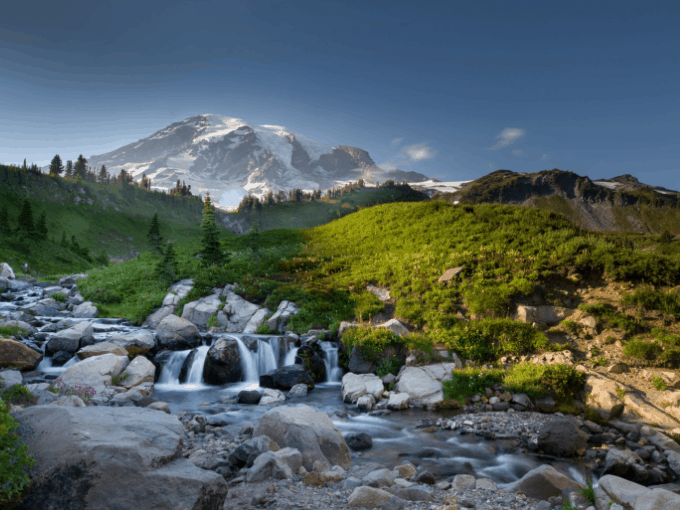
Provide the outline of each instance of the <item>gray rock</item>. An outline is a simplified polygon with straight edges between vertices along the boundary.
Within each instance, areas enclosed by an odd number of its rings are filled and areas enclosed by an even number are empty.
[[[18,508],[22,510],[37,509],[77,508],[81,510],[98,510],[106,508],[140,508],[140,502],[151,502],[154,509],[168,510],[182,508],[221,510],[227,493],[227,486],[223,478],[216,473],[200,469],[185,459],[179,458],[184,432],[181,422],[174,416],[142,408],[35,406],[15,413],[15,417],[20,425],[20,432],[36,462],[31,472],[32,488]]]
[[[62,330],[54,334],[47,342],[45,353],[49,356],[59,351],[65,351],[71,354],[75,354],[80,348],[89,345],[93,340],[93,335],[94,331],[91,322],[84,321],[75,324],[67,329]]]
[[[228,292],[226,296],[226,303],[224,306],[223,311],[227,319],[228,323],[222,326],[231,331],[235,331],[242,332],[252,317],[260,308],[259,306],[249,302],[233,292]]]
[[[362,483],[367,486],[379,488],[382,487],[391,487],[394,483],[394,478],[392,474],[392,471],[386,468],[373,471],[365,476],[362,480]]]
[[[533,405],[530,399],[527,395],[522,393],[517,393],[519,394],[513,394],[512,399],[512,403],[520,405],[526,408],[533,408]]]
[[[394,486],[386,490],[403,500],[410,501],[423,501],[427,502],[434,501],[433,497],[425,488],[413,486],[411,487],[402,487]]]
[[[255,390],[244,390],[238,393],[237,402],[243,404],[257,405],[260,401],[263,395],[259,391]]]
[[[547,396],[541,398],[536,401],[536,406],[539,411],[546,413],[552,413],[556,406],[556,402],[552,396]]]
[[[173,314],[174,310],[173,306],[163,306],[156,310],[147,317],[142,325],[144,327],[157,328],[161,321],[166,317]]]
[[[4,262],[3,262],[1,263],[0,264],[0,276],[9,280],[15,280],[15,275],[13,269],[8,263]]]
[[[361,486],[356,488],[349,497],[347,503],[351,507],[360,507],[373,508],[380,507],[388,502],[394,496],[390,493],[383,490],[365,486]]]
[[[253,433],[254,437],[265,435],[269,437],[281,447],[297,448],[303,455],[302,463],[308,471],[312,471],[314,460],[325,460],[331,465],[338,465],[346,469],[351,466],[351,458],[350,451],[341,433],[326,414],[305,405],[297,406],[281,406],[271,409],[263,415]]]
[[[261,308],[255,312],[246,325],[243,329],[243,333],[249,333],[251,334],[256,333],[258,328],[264,321],[266,316],[271,314],[271,311],[266,308]]]
[[[371,373],[377,363],[373,360],[368,360],[363,357],[361,350],[359,346],[354,346],[350,355],[348,363],[348,369],[351,373],[358,374],[367,374]]]
[[[349,477],[343,481],[341,485],[342,490],[353,490],[358,487],[362,486],[362,481],[359,479],[355,477]]]
[[[255,460],[264,453],[272,451],[275,452],[281,448],[267,436],[259,436],[248,440],[241,444],[229,454],[229,460],[232,465],[240,468],[244,466],[248,468],[252,467]]]
[[[291,388],[286,398],[302,398],[306,396],[308,392],[308,388],[306,384],[297,384]]]
[[[281,391],[269,388],[265,388],[263,392],[262,397],[258,403],[258,406],[262,406],[269,405],[277,403],[284,402],[286,398],[284,394]]]
[[[256,482],[268,479],[292,479],[294,473],[297,473],[302,464],[302,454],[296,449],[287,447],[274,452],[270,451],[259,455],[255,460],[252,467],[248,471],[246,478],[246,482]]]
[[[23,320],[9,320],[5,321],[0,324],[4,327],[17,327],[23,329],[29,333],[29,334],[34,335],[38,333],[38,329]],[[25,318],[28,320],[34,320],[34,318],[29,315]]]
[[[59,281],[59,285],[62,287],[70,287],[73,285],[75,285],[78,279],[85,279],[89,275],[82,273],[78,274],[75,274],[63,277]]]
[[[86,346],[79,350],[77,353],[78,358],[82,360],[92,357],[110,353],[119,356],[127,356],[127,351],[118,345],[108,342],[99,342],[101,343]]]
[[[371,448],[373,444],[372,438],[369,434],[365,433],[347,433],[344,437],[346,443],[350,449],[357,451],[365,450]]]
[[[205,327],[212,316],[217,314],[218,308],[222,307],[222,303],[219,298],[219,296],[213,294],[195,301],[184,304],[182,315],[181,317],[196,325]]]
[[[71,317],[78,318],[96,318],[98,315],[98,311],[97,307],[92,304],[92,302],[87,301],[75,307],[72,313],[71,312]]]
[[[613,448],[608,451],[604,461],[605,463],[603,474],[608,475],[613,475],[640,483],[646,483],[648,476],[644,466],[646,465],[639,455],[632,451],[626,450],[621,450],[617,448]]]
[[[410,397],[409,404],[419,407],[431,408],[437,406],[443,401],[444,397],[442,387],[442,381],[451,379],[453,369],[461,367],[456,364],[452,363],[442,363],[420,367],[406,367],[401,370],[397,378],[395,390],[400,393],[408,393]]]
[[[206,383],[218,385],[241,381],[242,375],[241,360],[237,340],[228,337],[217,339],[210,348],[206,357],[204,367],[203,378]]]
[[[349,372],[343,376],[342,381],[341,391],[344,402],[349,403],[356,403],[359,398],[366,394],[372,395],[378,400],[384,391],[384,386],[382,380],[374,374],[362,374],[360,375]]]
[[[128,334],[115,334],[110,337],[108,341],[117,345],[126,350],[129,355],[144,354],[155,347],[155,336],[152,331],[144,330],[139,330]]]
[[[562,474],[553,467],[549,465],[543,465],[526,473],[521,479],[507,485],[504,489],[507,492],[522,493],[536,500],[547,500],[551,497],[556,496],[561,496],[562,490],[567,487],[580,487],[579,484]]]
[[[71,388],[77,385],[84,387],[91,386],[97,393],[99,398],[101,398],[106,387],[111,386],[112,377],[121,374],[129,364],[129,359],[125,356],[117,356],[114,354],[105,354],[105,355],[89,358],[75,364],[63,371],[59,378],[65,386]]]
[[[144,357],[142,356],[137,356],[130,362],[121,375],[121,381],[118,385],[129,389],[145,383],[153,383],[156,369],[154,364]]]
[[[314,389],[314,381],[310,375],[302,365],[295,364],[282,367],[271,371],[264,375],[260,376],[260,386],[267,388],[276,389],[286,391],[299,384],[305,384],[310,389]]]
[[[566,417],[553,420],[544,424],[540,429],[538,435],[538,447],[548,453],[557,456],[572,456],[585,450],[589,435],[581,430],[575,420],[571,418]]]
[[[194,348],[200,345],[201,339],[198,328],[192,323],[186,320],[171,314],[165,317],[160,323],[157,330],[158,344],[159,348],[171,350],[185,350]]]
[[[14,370],[6,370],[0,372],[0,392],[17,384],[23,384],[23,378],[20,371]]]
[[[60,315],[60,310],[63,309],[63,305],[51,298],[46,298],[40,300],[25,308],[25,311],[31,314],[36,316],[40,316],[51,317]]]
[[[275,313],[267,321],[269,328],[273,331],[277,331],[282,332],[285,326],[291,318],[299,312],[299,308],[292,302],[284,300],[285,301],[281,301]]]

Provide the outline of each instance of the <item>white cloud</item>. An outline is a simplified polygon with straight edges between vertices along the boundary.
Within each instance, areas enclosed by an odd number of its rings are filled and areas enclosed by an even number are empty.
[[[397,165],[397,160],[393,159],[392,160],[388,160],[384,162],[378,164],[379,167],[386,171],[394,170],[398,168]]]
[[[512,151],[513,156],[514,155],[518,155],[522,154],[522,150],[518,149],[516,149]]]
[[[541,157],[540,159],[542,160],[546,160],[550,158],[550,156],[549,155],[544,153]]]
[[[406,160],[410,163],[415,163],[424,160],[433,158],[438,153],[424,143],[425,142],[404,147],[400,151],[398,155]]]
[[[494,146],[490,147],[490,150],[496,150],[510,145],[516,142],[520,139],[526,135],[527,131],[521,128],[511,128],[509,127],[504,129],[495,137],[499,140]]]
[[[494,166],[493,163],[487,163],[486,166],[491,169]]]
[[[402,138],[396,138],[392,140],[392,144],[396,144],[395,145],[399,143],[404,139]]]

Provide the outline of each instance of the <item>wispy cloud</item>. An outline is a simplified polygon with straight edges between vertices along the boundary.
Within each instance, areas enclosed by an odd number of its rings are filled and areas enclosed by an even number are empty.
[[[503,129],[496,137],[499,141],[493,146],[488,149],[492,150],[496,150],[513,144],[526,135],[527,131],[521,128],[512,128],[508,127]]]
[[[541,158],[539,159],[544,160],[550,159],[550,156],[548,154],[544,153],[541,157]]]
[[[396,144],[395,145],[400,143],[403,139],[404,138],[396,138],[392,140],[392,144]]]
[[[415,163],[423,160],[435,158],[433,157],[438,153],[430,147],[424,142],[423,143],[406,146],[401,149],[398,156],[405,159],[409,163]]]
[[[492,168],[494,167],[494,164],[492,163],[487,163],[486,166],[491,169]]]
[[[522,150],[518,149],[516,149],[512,151],[512,154],[515,155],[521,155],[523,153]]]

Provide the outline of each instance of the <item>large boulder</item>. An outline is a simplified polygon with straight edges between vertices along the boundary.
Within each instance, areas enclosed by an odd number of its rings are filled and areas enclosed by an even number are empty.
[[[252,334],[257,332],[257,330],[264,321],[266,316],[271,314],[271,311],[266,308],[261,308],[255,312],[246,325],[243,330],[243,333],[248,333]]]
[[[78,318],[96,318],[98,315],[98,310],[96,306],[94,306],[92,302],[86,301],[79,305],[74,308],[71,314],[71,317]]]
[[[388,329],[398,336],[401,337],[409,334],[409,330],[399,321],[396,319],[392,319],[388,321],[377,326],[378,327]]]
[[[43,355],[21,343],[13,340],[0,337],[0,368],[5,367],[14,367],[23,370],[34,370],[43,359]]]
[[[294,474],[298,472],[302,464],[302,455],[296,448],[284,448],[276,451],[268,451],[263,453],[256,458],[252,466],[248,471],[246,477],[246,481],[252,483],[272,479],[292,479]]]
[[[0,321],[0,326],[5,327],[17,327],[24,330],[32,335],[38,333],[38,329],[26,322],[22,320],[8,320],[6,321]],[[25,317],[27,318],[31,316]]]
[[[538,500],[547,500],[551,497],[557,496],[561,496],[562,490],[568,487],[572,487],[576,490],[581,489],[581,485],[572,480],[558,471],[550,465],[545,464],[528,472],[520,479],[507,485],[503,490],[507,492],[523,493],[531,498]]]
[[[172,311],[174,311],[179,301],[186,297],[193,288],[194,279],[184,279],[172,285],[168,289],[168,293],[165,297],[162,303],[162,307],[170,307]]]
[[[295,360],[295,363],[303,366],[311,376],[315,383],[321,383],[327,381],[327,375],[326,364],[320,353],[316,351],[309,345],[304,345],[298,349]]]
[[[65,508],[83,510],[150,508],[165,510],[189,509],[222,510],[228,487],[222,476],[199,468],[181,456],[184,427],[175,416],[143,408],[127,407],[94,407],[34,406],[16,413],[15,417],[20,425],[20,433],[36,461],[30,475],[33,484],[18,510],[59,510]]]
[[[588,434],[580,430],[579,426],[573,418],[569,417],[564,417],[544,423],[539,430],[538,437],[538,447],[548,453],[559,457],[572,456],[584,453],[589,438]]]
[[[9,280],[13,280],[15,279],[15,275],[13,270],[11,266],[5,262],[1,262],[3,263],[0,263],[0,277],[3,277]]]
[[[599,480],[598,487],[601,490],[612,500],[625,505],[627,509],[631,507],[635,510],[667,510],[680,508],[680,495],[662,488],[649,488],[613,475],[605,475]]]
[[[182,315],[181,317],[198,326],[206,327],[211,317],[217,313],[222,304],[218,295],[213,294],[195,301],[184,304]]]
[[[106,387],[111,386],[112,377],[121,374],[129,364],[129,358],[126,356],[118,356],[114,354],[106,354],[99,356],[89,358],[75,364],[63,371],[59,378],[66,387],[72,388],[77,385],[83,387],[91,386],[97,393],[101,397]]]
[[[459,363],[442,363],[438,364],[420,367],[405,367],[399,374],[396,381],[395,390],[399,393],[408,393],[410,405],[427,408],[432,408],[438,406],[444,399],[442,381],[451,379],[453,369],[460,368]]]
[[[286,391],[298,384],[306,384],[309,389],[313,389],[315,385],[313,379],[303,366],[294,364],[273,370],[264,375],[260,376],[260,386],[264,387]]]
[[[119,346],[109,342],[101,342],[101,343],[90,345],[82,348],[77,353],[78,358],[82,360],[92,357],[111,353],[120,356],[127,356],[127,351]]]
[[[620,389],[620,385],[616,382],[602,375],[594,373],[590,373],[586,378],[585,385],[585,391],[588,396],[587,401],[591,410],[595,411],[599,416],[605,420],[609,420],[615,418],[621,414],[624,408],[624,402],[619,398]]]
[[[344,402],[349,403],[356,403],[359,398],[365,395],[373,395],[377,401],[384,391],[384,385],[382,381],[377,375],[371,374],[361,374],[347,373],[342,377],[341,391]]]
[[[119,386],[121,386],[129,389],[145,383],[153,383],[155,374],[155,365],[143,356],[137,356],[132,360],[121,374]]]
[[[109,337],[108,341],[121,347],[130,355],[144,354],[155,347],[155,336],[152,331],[144,330],[138,330],[129,334],[122,334],[118,333]]]
[[[283,332],[285,326],[292,317],[298,313],[300,308],[296,306],[294,302],[284,300],[280,302],[276,312],[267,321],[269,328],[273,331]]]
[[[171,314],[165,317],[160,323],[157,330],[158,344],[160,349],[177,350],[185,350],[194,348],[200,345],[201,339],[198,328],[191,322]]]
[[[643,460],[637,453],[629,450],[621,450],[617,448],[613,448],[608,451],[604,461],[605,464],[603,474],[608,475],[613,475],[640,483],[647,483],[649,475]]]
[[[250,320],[260,308],[258,305],[249,302],[233,292],[228,292],[226,296],[226,303],[223,309],[223,313],[227,320],[227,324],[222,325],[230,331],[237,331],[242,332],[245,328]]]
[[[174,310],[172,306],[163,306],[152,313],[147,317],[142,325],[144,327],[153,328],[157,328],[162,320],[166,317],[173,314]]]
[[[23,384],[23,378],[20,371],[16,370],[5,370],[0,372],[0,392],[17,384]]]
[[[87,274],[82,273],[80,274],[75,274],[63,277],[59,281],[59,285],[63,287],[70,287],[76,283],[78,279],[82,279],[87,278]]]
[[[52,317],[60,315],[60,311],[65,307],[52,298],[46,298],[38,301],[25,308],[24,310],[32,315],[39,316]]]
[[[93,340],[93,328],[91,323],[85,321],[77,323],[73,326],[56,333],[50,338],[46,345],[45,351],[48,356],[60,351],[64,351],[75,354],[80,348],[91,344]]]
[[[341,433],[326,414],[305,405],[296,406],[281,406],[270,410],[263,415],[253,433],[253,437],[266,435],[282,448],[288,447],[298,449],[302,454],[302,464],[308,471],[312,471],[314,462],[320,460],[328,462],[331,466],[338,465],[346,469],[351,468],[351,456],[350,451]]]
[[[242,376],[242,371],[240,355],[237,341],[232,338],[219,338],[213,343],[208,352],[205,361],[203,375],[204,381],[208,384],[218,385],[237,382],[241,380]]]

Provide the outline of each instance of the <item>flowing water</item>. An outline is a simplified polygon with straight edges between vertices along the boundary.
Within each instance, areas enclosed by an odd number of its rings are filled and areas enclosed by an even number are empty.
[[[393,413],[383,417],[357,413],[355,407],[343,403],[339,387],[343,372],[338,365],[338,347],[334,342],[321,342],[328,380],[318,385],[304,398],[292,400],[286,404],[306,404],[327,413],[342,433],[366,432],[373,438],[373,447],[365,452],[353,454],[353,463],[376,462],[390,466],[409,460],[430,470],[439,478],[460,473],[468,473],[491,478],[500,484],[511,482],[543,463],[534,456],[517,451],[515,444],[511,442],[483,440],[474,436],[462,436],[449,431],[425,432],[415,427],[423,418],[434,418],[443,415],[414,409]],[[178,382],[181,369],[191,350],[173,352],[161,372],[155,387],[154,398],[168,403],[172,411],[200,412],[227,423],[226,429],[235,436],[242,424],[248,421],[255,423],[271,407],[235,404],[231,398],[244,389],[259,389],[259,377],[275,368],[294,364],[298,348],[281,336],[230,334],[216,334],[211,338],[230,337],[237,341],[243,375],[242,382],[217,386],[203,383],[203,370],[209,346],[206,342],[197,348],[185,382]],[[113,333],[130,333],[140,329],[121,319],[69,319],[74,322],[85,320],[92,322],[96,341],[103,341]],[[19,306],[24,307],[42,298],[43,290],[39,286],[15,293],[20,299],[12,302],[0,302],[0,313],[15,312]],[[580,464],[551,460],[552,465],[578,481],[584,481],[584,474]],[[50,358],[45,357],[37,369],[45,374],[55,376],[78,361],[75,356],[63,367],[54,367]],[[43,329],[50,324],[61,321],[65,317],[38,317]],[[45,333],[48,339],[53,333]]]

